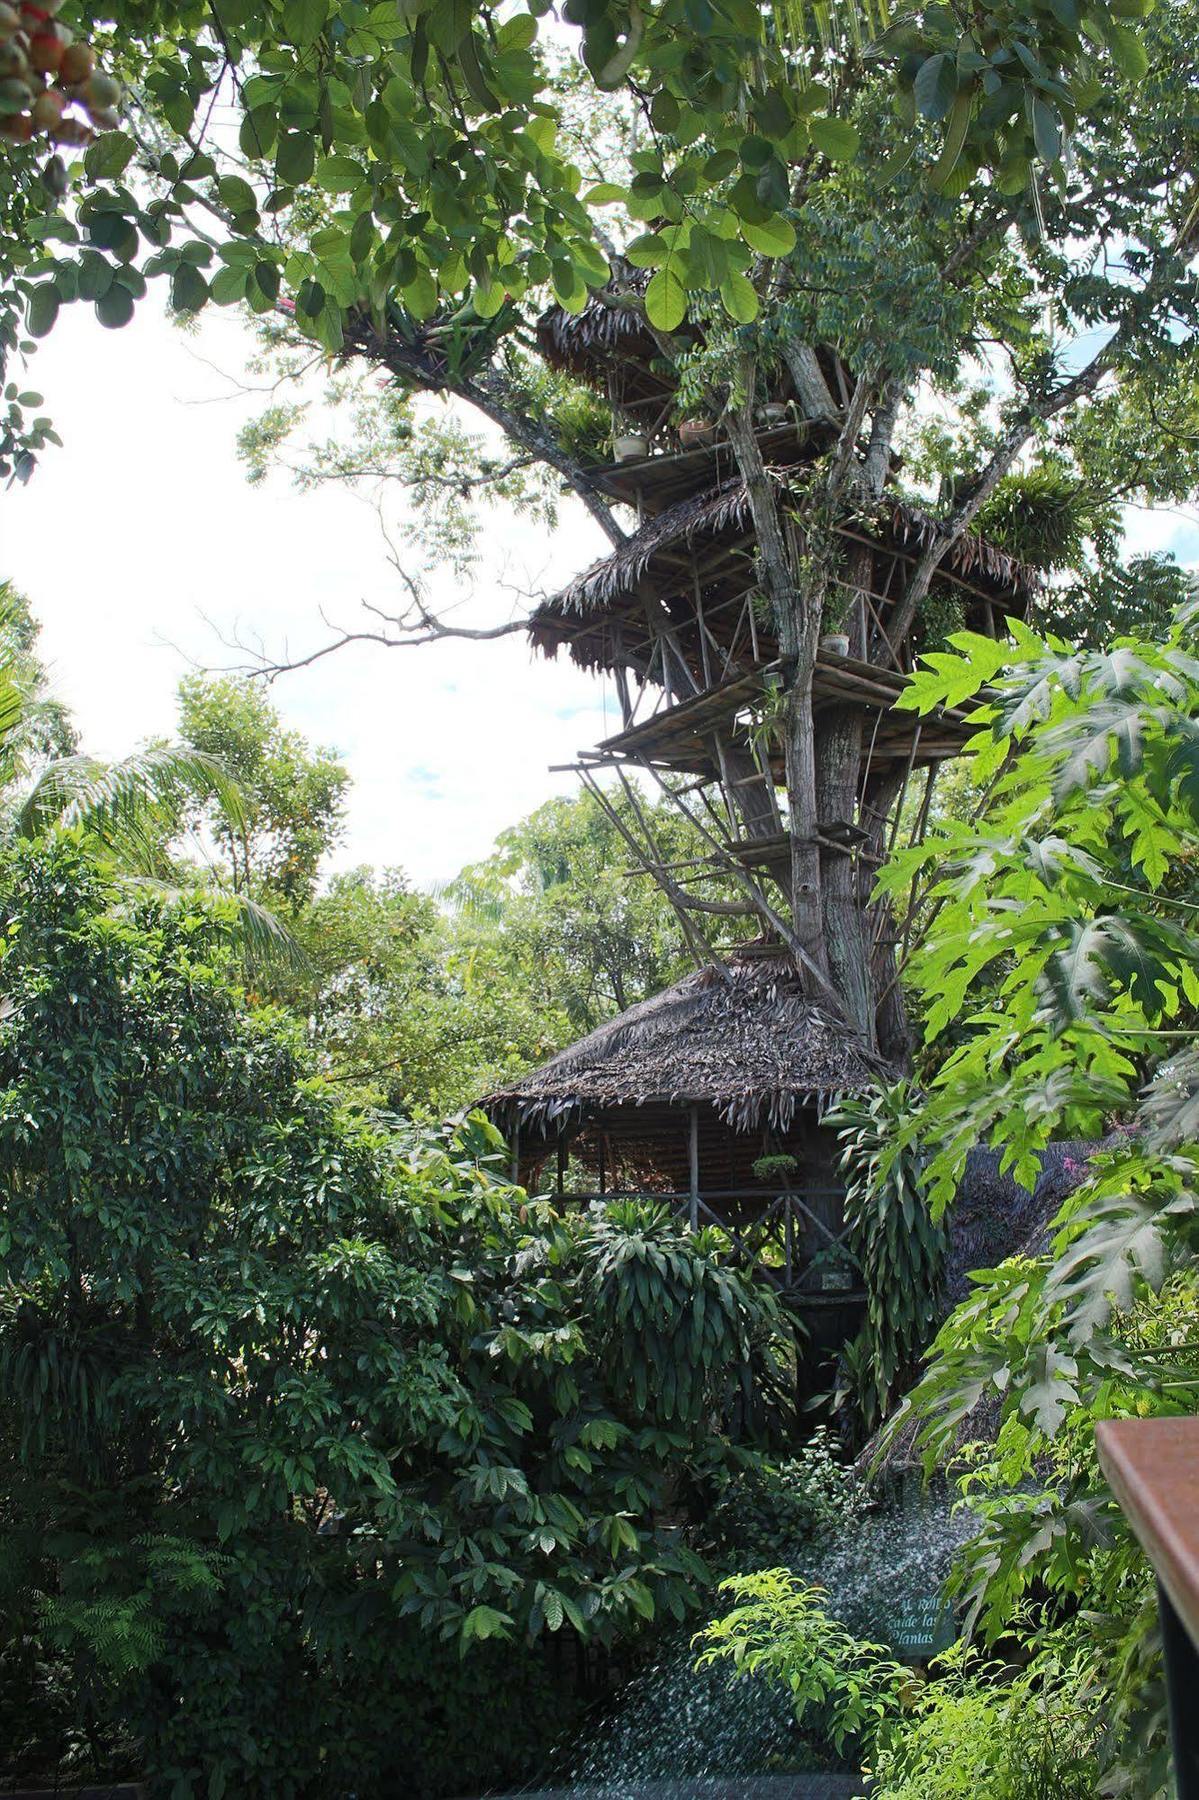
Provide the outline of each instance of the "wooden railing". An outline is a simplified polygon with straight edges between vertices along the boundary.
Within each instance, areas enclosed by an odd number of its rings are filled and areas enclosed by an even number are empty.
[[[810,1203],[834,1199],[839,1217],[843,1190],[834,1188],[772,1193],[762,1188],[694,1191],[650,1192],[643,1190],[565,1191],[557,1197],[562,1204],[587,1204],[636,1198],[666,1205],[692,1229],[713,1225],[729,1238],[733,1260],[750,1272],[784,1291],[801,1290],[814,1258],[807,1247],[815,1236],[824,1247],[837,1250],[851,1267],[854,1261],[845,1247],[845,1227],[831,1228]]]
[[[1199,1800],[1199,1418],[1155,1418],[1102,1421],[1095,1428],[1100,1465],[1113,1493],[1155,1571],[1157,1579],[1178,1800]]]

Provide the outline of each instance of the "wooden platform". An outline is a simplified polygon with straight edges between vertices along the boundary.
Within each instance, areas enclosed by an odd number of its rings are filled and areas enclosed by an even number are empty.
[[[593,484],[609,498],[635,507],[643,518],[653,517],[692,494],[708,491],[739,473],[731,445],[722,434],[713,445],[664,453],[608,466],[589,473]],[[757,438],[764,462],[771,467],[788,468],[810,460],[832,435],[826,425],[786,422],[758,431]]]
[[[724,682],[601,741],[595,753],[601,760],[642,761],[678,772],[713,778],[718,773],[711,739],[717,733],[740,748],[749,748],[749,730],[740,718],[763,698],[781,665],[771,662]],[[902,676],[867,662],[821,651],[814,671],[813,696],[816,714],[848,702],[867,709],[866,748],[874,764],[911,760],[916,767],[958,755],[972,728],[967,715],[956,709],[921,717],[896,705],[906,683]],[[774,773],[781,780],[781,765]]]

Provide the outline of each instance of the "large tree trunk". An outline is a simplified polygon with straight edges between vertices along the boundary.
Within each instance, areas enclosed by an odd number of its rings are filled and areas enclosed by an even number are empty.
[[[828,970],[848,1022],[872,1048],[875,1044],[875,1001],[857,861],[849,838],[857,822],[857,804],[863,746],[863,712],[858,706],[839,704],[827,709],[817,726],[814,747],[818,818],[825,841],[820,847],[821,917]],[[872,556],[866,546],[856,546],[844,574],[851,594],[869,584]],[[859,658],[865,654],[861,607],[850,602],[844,624],[850,637],[850,653]],[[844,847],[834,847],[839,826],[848,828]]]

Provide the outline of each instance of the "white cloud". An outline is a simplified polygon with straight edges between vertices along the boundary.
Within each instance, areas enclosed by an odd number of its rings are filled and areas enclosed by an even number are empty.
[[[112,757],[174,727],[174,689],[190,658],[207,665],[231,660],[212,628],[296,653],[323,641],[319,612],[352,624],[361,598],[386,606],[396,588],[373,510],[339,486],[301,494],[280,475],[252,489],[234,452],[235,432],[264,405],[263,395],[239,393],[222,372],[242,373],[249,342],[244,325],[228,315],[206,316],[197,332],[182,334],[146,304],[126,331],[105,332],[84,306],[67,309],[22,383],[41,389],[66,447],[49,451],[29,487],[5,494],[0,569],[27,593],[44,628],[42,646],[58,694],[73,708],[89,750]],[[611,694],[565,661],[534,661],[522,637],[479,645],[454,643],[407,651],[355,646],[276,683],[272,695],[288,723],[344,754],[354,779],[347,840],[337,861],[401,865],[420,881],[443,878],[487,851],[495,834],[553,793],[572,790],[573,778],[547,772],[602,736],[615,726]],[[555,535],[498,514],[489,522],[472,615],[508,616],[512,602],[500,584],[509,578],[531,588],[561,579],[603,549],[601,537],[581,509],[570,507]]]

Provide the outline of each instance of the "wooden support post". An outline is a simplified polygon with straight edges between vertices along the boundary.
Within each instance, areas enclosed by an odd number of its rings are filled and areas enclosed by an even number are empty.
[[[519,1182],[519,1161],[520,1127],[518,1119],[513,1130],[511,1145],[511,1180],[514,1185]]]
[[[561,1200],[564,1193],[564,1184],[566,1165],[566,1147],[564,1129],[560,1126],[558,1131],[557,1142],[557,1197]]]
[[[698,1229],[699,1215],[698,1121],[698,1108],[693,1105],[689,1112],[689,1160],[690,1228],[693,1232]]]
[[[604,1147],[604,1137],[601,1129],[598,1140],[598,1176],[600,1197],[604,1196],[606,1192],[606,1177]]]

